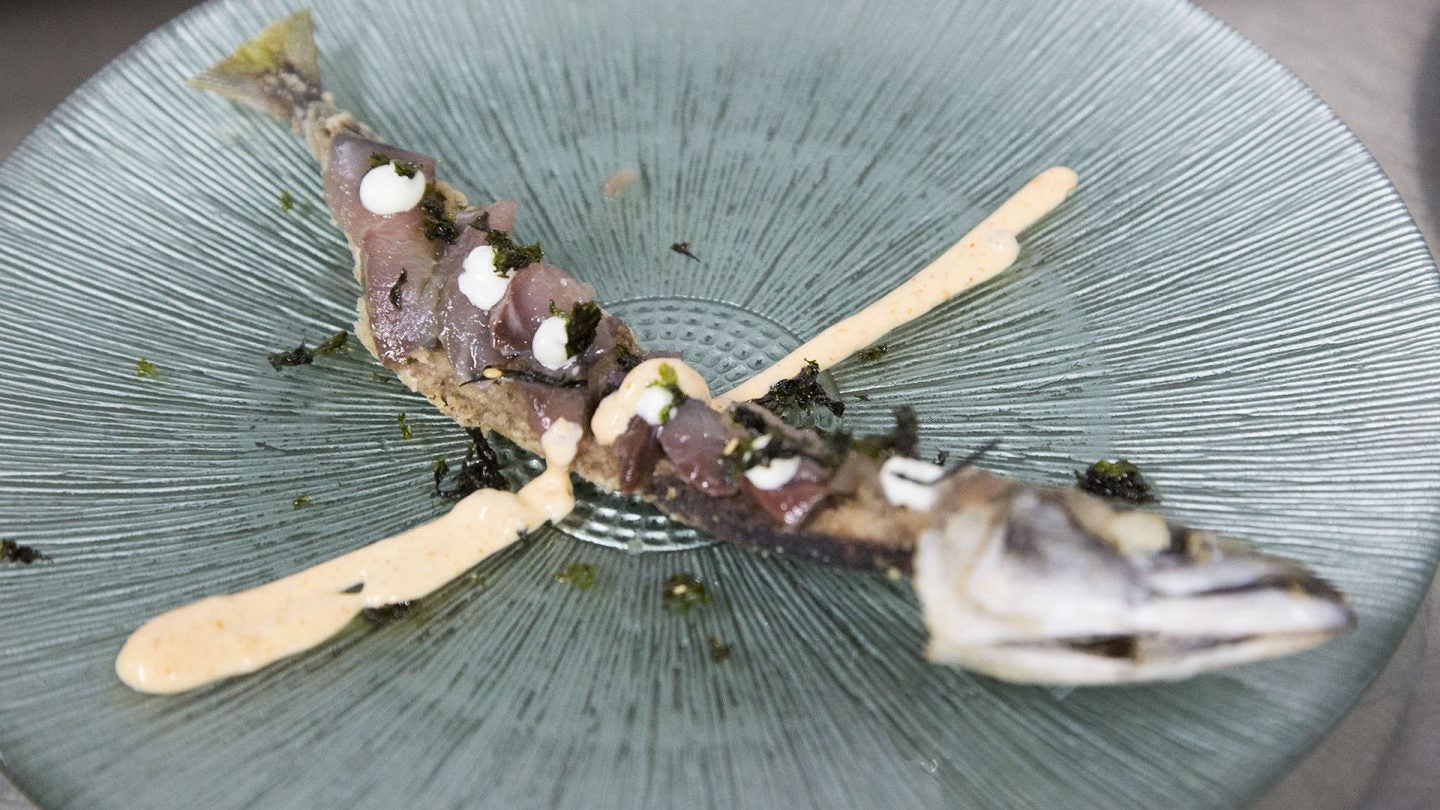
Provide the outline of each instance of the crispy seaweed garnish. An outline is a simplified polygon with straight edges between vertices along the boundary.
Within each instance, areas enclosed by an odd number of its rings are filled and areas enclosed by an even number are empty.
[[[375,169],[390,163],[394,163],[394,171],[398,176],[408,179],[413,178],[420,169],[416,163],[402,159],[394,161],[387,153],[373,152],[368,157],[368,169]]]
[[[702,604],[708,604],[710,599],[708,590],[703,581],[694,575],[687,572],[672,575],[665,583],[662,593],[662,603],[665,608],[677,613],[687,612],[692,608]]]
[[[591,564],[577,562],[555,573],[554,578],[556,582],[569,585],[580,590],[586,590],[594,585],[597,577],[597,569]]]
[[[814,360],[807,360],[804,368],[794,377],[774,383],[766,394],[753,402],[787,421],[805,426],[814,423],[814,409],[818,407],[827,410],[836,417],[843,416],[845,408],[844,403],[829,396],[819,381],[819,366]]]
[[[856,353],[856,358],[861,362],[871,363],[876,362],[884,358],[888,351],[888,344],[875,344]]]
[[[38,561],[49,561],[49,557],[30,546],[18,543],[12,540],[0,540],[0,563],[14,563],[28,565]]]
[[[577,357],[589,348],[595,339],[597,328],[603,316],[601,308],[591,300],[576,304],[566,318],[566,356]]]
[[[402,268],[400,273],[396,280],[391,286],[388,292],[388,299],[393,308],[397,310],[401,308],[403,303],[402,290],[408,279],[408,269]]]
[[[753,435],[733,440],[725,447],[724,454],[737,476],[750,467],[768,464],[776,459],[796,457],[808,458],[826,469],[835,469],[842,463],[851,446],[850,434],[844,430],[828,431],[813,427],[803,430],[817,438],[812,442],[798,439],[794,430],[788,430],[769,421],[758,407],[753,405],[741,405],[730,409],[731,420]]]
[[[856,438],[853,442],[853,448],[858,452],[880,459],[895,455],[915,457],[919,446],[919,423],[917,414],[911,406],[903,406],[894,410],[895,424],[889,432],[882,434],[869,435]]]
[[[507,232],[486,228],[487,243],[494,251],[494,266],[500,275],[507,276],[513,271],[541,261],[544,254],[538,242],[527,245],[517,244]]]
[[[710,635],[707,640],[710,660],[714,663],[722,663],[729,658],[731,651],[731,646],[723,642],[716,635]]]
[[[438,191],[433,183],[428,183],[419,207],[423,215],[421,224],[422,232],[427,240],[453,243],[458,240],[459,232],[453,216],[448,212],[444,198]]]
[[[1135,504],[1151,503],[1159,499],[1136,465],[1124,459],[1113,461],[1101,459],[1082,472],[1075,471],[1077,486],[1084,491],[1104,497],[1117,499]]]
[[[628,347],[621,345],[615,356],[615,364],[618,369],[627,373],[640,365],[644,360],[643,356],[635,352]]]
[[[284,367],[311,364],[315,358],[335,353],[345,348],[348,344],[349,334],[346,330],[341,330],[312,349],[306,347],[303,341],[294,349],[268,354],[268,360],[271,366],[277,371]]]
[[[377,626],[382,626],[402,619],[408,615],[414,604],[413,600],[407,600],[377,607],[365,608],[361,611],[362,617],[368,622]]]
[[[449,464],[442,458],[435,459],[432,466],[434,481],[434,496],[450,501],[457,501],[481,489],[508,489],[508,483],[501,472],[501,464],[496,453],[488,442],[483,429],[471,428],[466,430],[472,442],[458,468],[452,476]]]
[[[694,254],[690,248],[690,243],[688,242],[678,242],[674,243],[670,246],[670,250],[674,252],[687,257],[693,260],[700,261],[699,257]]]

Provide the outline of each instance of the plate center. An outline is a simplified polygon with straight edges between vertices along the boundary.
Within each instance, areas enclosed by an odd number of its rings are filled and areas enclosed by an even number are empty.
[[[606,303],[606,309],[627,322],[643,349],[683,351],[685,361],[704,376],[715,394],[727,390],[780,358],[801,342],[795,334],[763,314],[729,302],[673,296],[645,296]],[[634,551],[678,550],[713,544],[711,537],[670,519],[646,503],[582,483],[576,489],[577,508],[557,527],[573,537],[602,545]]]

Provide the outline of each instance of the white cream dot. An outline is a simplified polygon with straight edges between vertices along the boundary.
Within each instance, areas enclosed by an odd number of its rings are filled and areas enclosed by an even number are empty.
[[[745,472],[746,477],[752,485],[761,490],[773,490],[778,489],[792,480],[798,472],[800,465],[800,457],[775,458],[766,463],[748,468]]]
[[[661,425],[663,412],[674,404],[675,398],[672,392],[664,387],[656,386],[649,386],[640,397],[636,405],[635,414],[651,425]]]
[[[361,180],[359,191],[360,202],[371,213],[384,216],[408,211],[418,205],[424,195],[426,184],[425,173],[417,168],[412,177],[403,177],[398,173],[395,161],[370,169]]]
[[[934,505],[938,496],[936,484],[945,475],[942,467],[915,459],[901,456],[892,456],[882,464],[879,477],[883,493],[891,504],[919,511],[929,511]]]
[[[462,263],[463,270],[457,280],[458,288],[476,307],[487,311],[500,301],[509,285],[511,279],[496,273],[494,265],[494,249],[486,244],[471,250]]]
[[[548,369],[557,370],[567,365],[572,359],[566,352],[567,335],[566,330],[567,325],[564,317],[552,316],[542,321],[533,336],[531,350],[536,360]]]

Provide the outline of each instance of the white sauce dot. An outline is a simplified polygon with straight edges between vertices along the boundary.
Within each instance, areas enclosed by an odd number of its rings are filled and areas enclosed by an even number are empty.
[[[563,317],[552,316],[542,321],[533,336],[531,350],[536,360],[548,369],[557,370],[568,364],[572,358],[566,353],[566,321]]]
[[[749,482],[758,489],[765,490],[774,490],[783,486],[793,479],[798,472],[802,460],[797,456],[773,459],[769,463],[753,466],[745,471],[745,475]]]
[[[891,504],[919,511],[929,511],[934,505],[939,495],[935,484],[945,475],[943,467],[908,457],[892,456],[882,464],[879,477],[883,493]]]
[[[744,455],[743,460],[748,462],[754,451],[761,450],[770,444],[772,437],[767,433],[756,438],[751,444],[750,449]]]
[[[640,397],[636,405],[635,414],[651,425],[659,426],[663,423],[662,416],[663,412],[674,404],[675,398],[672,392],[666,388],[658,386],[649,386]]]
[[[417,168],[413,177],[403,177],[397,172],[395,161],[368,170],[362,179],[359,189],[360,202],[371,213],[384,216],[408,211],[418,205],[424,194],[426,183],[425,173]]]
[[[499,275],[495,271],[494,262],[495,250],[486,244],[471,250],[462,263],[463,270],[457,280],[459,290],[479,309],[487,311],[502,298],[510,282],[510,278]]]

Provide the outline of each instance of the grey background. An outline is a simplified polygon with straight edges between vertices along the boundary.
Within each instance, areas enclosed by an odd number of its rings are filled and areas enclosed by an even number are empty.
[[[1392,179],[1433,247],[1440,231],[1440,0],[1200,0],[1199,4],[1236,27],[1309,83],[1359,135]],[[1440,666],[1440,599],[1434,587],[1393,659],[1348,717],[1260,804],[1267,810],[1353,808],[1426,808],[1440,806],[1440,681],[1432,675]],[[72,89],[152,29],[195,4],[192,0],[0,0],[0,137],[0,156],[6,155]],[[0,776],[0,810],[29,810],[32,806]]]

